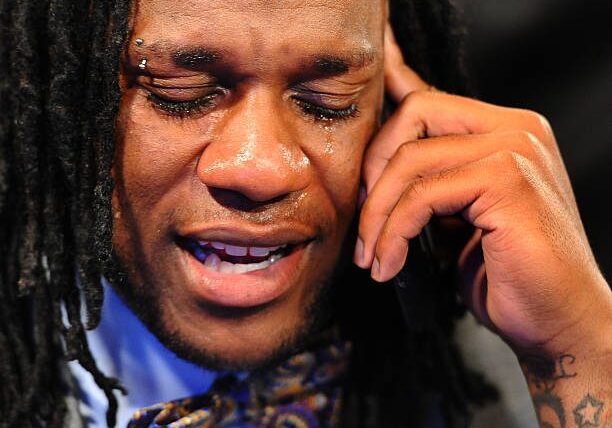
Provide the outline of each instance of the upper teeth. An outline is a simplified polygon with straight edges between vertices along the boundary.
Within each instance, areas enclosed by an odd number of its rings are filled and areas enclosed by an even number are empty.
[[[278,250],[282,246],[262,247],[247,247],[231,245],[216,241],[199,241],[200,246],[205,246],[209,245],[218,250],[224,250],[226,254],[233,256],[245,256],[248,254],[252,256],[259,257],[264,257],[268,256],[272,252]]]
[[[270,266],[281,258],[281,255],[273,255],[269,258],[263,261],[257,263],[243,264],[237,264],[221,260],[217,254],[213,253],[205,257],[204,265],[207,269],[214,272],[218,272],[226,274],[241,274],[251,272],[268,268]]]

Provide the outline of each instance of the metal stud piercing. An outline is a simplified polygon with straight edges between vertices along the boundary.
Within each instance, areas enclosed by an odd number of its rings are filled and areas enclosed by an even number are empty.
[[[147,65],[147,60],[146,58],[142,58],[138,66],[140,70],[145,70]]]
[[[138,46],[142,46],[144,42],[144,40],[140,38],[139,38],[135,40],[135,44]]]

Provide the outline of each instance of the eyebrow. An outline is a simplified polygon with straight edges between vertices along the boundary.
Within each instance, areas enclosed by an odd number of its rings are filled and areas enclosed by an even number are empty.
[[[376,60],[376,54],[374,50],[364,50],[341,55],[331,54],[326,54],[314,56],[310,59],[311,67],[321,74],[327,76],[331,76],[340,75],[345,73],[352,69],[359,69],[367,67]]]
[[[313,72],[318,75],[323,76],[336,76],[346,73],[352,69],[359,69],[364,68],[374,63],[378,56],[376,49],[365,48],[347,52],[326,52],[315,54],[305,58],[302,62],[302,69]],[[223,62],[228,54],[218,50],[213,49],[203,46],[180,46],[167,44],[162,42],[154,44],[154,50],[161,52],[165,51],[169,53],[173,64],[178,67],[191,70],[200,70]]]
[[[191,48],[179,48],[172,53],[172,62],[178,67],[194,70],[198,70],[206,66],[215,64],[221,60],[223,56],[220,52],[202,47],[193,47]]]

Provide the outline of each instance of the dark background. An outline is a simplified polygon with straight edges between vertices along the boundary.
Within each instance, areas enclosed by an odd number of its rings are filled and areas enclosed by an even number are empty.
[[[585,227],[597,259],[608,281],[612,280],[612,224],[609,207],[612,199],[612,0],[457,0],[457,4],[463,9],[468,32],[467,61],[477,97],[486,101],[509,106],[528,108],[544,114],[552,124],[572,182]]]

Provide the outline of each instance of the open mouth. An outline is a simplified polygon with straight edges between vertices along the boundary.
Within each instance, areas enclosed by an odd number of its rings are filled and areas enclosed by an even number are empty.
[[[217,241],[202,241],[191,238],[185,238],[180,241],[180,245],[209,270],[215,272],[230,274],[240,274],[265,269],[288,255],[296,249],[297,245],[287,244],[276,246],[267,247],[253,246],[239,246]]]

